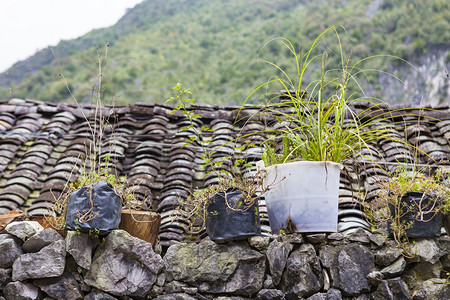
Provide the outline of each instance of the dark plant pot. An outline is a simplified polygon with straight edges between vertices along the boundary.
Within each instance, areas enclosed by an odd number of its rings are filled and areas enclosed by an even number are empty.
[[[217,243],[246,239],[247,237],[261,234],[260,221],[258,207],[258,202],[256,199],[251,206],[246,206],[242,198],[241,192],[238,190],[229,190],[225,192],[219,192],[210,198],[211,201],[207,208],[206,231],[211,240]]]
[[[405,231],[408,238],[431,238],[440,236],[443,218],[441,211],[436,212],[435,210],[423,214],[419,220],[418,216],[419,212],[418,206],[424,207],[428,201],[436,201],[426,194],[424,197],[422,192],[406,192],[400,199],[403,211],[410,210],[401,217],[399,221],[408,223],[412,221],[412,226]],[[396,216],[394,206],[390,205],[389,207],[392,217]],[[440,208],[437,204],[435,208]],[[421,200],[423,204],[419,204]]]
[[[72,230],[97,234],[104,234],[118,228],[121,218],[122,203],[120,198],[115,192],[111,184],[106,181],[100,181],[90,186],[86,186],[79,189],[72,193],[69,198],[66,216],[66,230]],[[91,210],[92,207],[92,219],[85,221],[80,217]]]

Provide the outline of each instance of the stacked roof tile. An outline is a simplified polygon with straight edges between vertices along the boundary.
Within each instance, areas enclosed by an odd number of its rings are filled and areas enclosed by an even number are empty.
[[[269,117],[257,114],[258,108],[246,108],[237,116],[238,107],[224,107],[201,105],[191,107],[203,117],[194,124],[198,131],[204,124],[214,131],[201,136],[201,140],[182,147],[188,137],[194,134],[193,130],[179,131],[190,124],[181,112],[172,113],[172,107],[167,105],[138,103],[128,106],[104,107],[100,113],[108,122],[106,128],[101,128],[93,113],[93,107],[87,105],[55,104],[32,100],[13,99],[6,102],[0,102],[0,214],[8,213],[11,209],[22,209],[33,215],[47,214],[53,202],[64,191],[66,183],[76,180],[79,166],[83,166],[87,154],[93,146],[100,146],[103,158],[108,156],[114,172],[126,177],[139,199],[162,215],[160,238],[162,245],[169,245],[184,239],[183,222],[177,218],[177,204],[196,187],[202,187],[217,181],[216,177],[208,173],[203,166],[202,152],[215,150],[213,160],[223,160],[222,168],[230,171],[234,162],[226,157],[243,158],[252,165],[259,159],[262,152],[261,143],[266,138],[264,130],[281,126]],[[341,176],[339,230],[351,230],[356,227],[368,227],[360,204],[374,198],[379,191],[375,181],[389,176],[389,172],[395,170],[400,162],[414,163],[418,166],[425,165],[450,165],[450,107],[440,107],[432,110],[385,106],[384,113],[389,112],[392,121],[385,121],[384,127],[389,129],[393,138],[414,144],[420,151],[389,139],[383,140],[362,150],[364,155],[345,165]],[[370,114],[370,105],[360,102],[352,108]],[[95,135],[104,135],[101,145],[94,145]],[[269,226],[267,218],[263,216],[263,231],[268,232]],[[235,141],[234,137],[249,133],[257,133],[248,137]],[[244,149],[236,148],[248,140],[252,143]],[[264,201],[261,201],[261,213],[265,212]],[[379,113],[378,107],[373,113]]]

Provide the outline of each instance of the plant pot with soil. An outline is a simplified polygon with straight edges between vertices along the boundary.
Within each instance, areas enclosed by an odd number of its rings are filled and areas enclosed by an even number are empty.
[[[260,89],[274,91],[260,113],[267,115],[276,120],[275,130],[267,131],[267,138],[264,144],[265,149],[258,169],[266,171],[267,175],[264,179],[264,186],[273,185],[264,195],[266,201],[270,224],[273,232],[278,234],[282,229],[285,233],[294,232],[337,232],[340,165],[343,161],[350,159],[364,147],[372,142],[385,137],[385,130],[379,122],[387,117],[380,111],[372,117],[363,109],[358,115],[351,107],[351,103],[362,100],[363,91],[356,93],[354,88],[355,73],[359,72],[359,61],[350,66],[350,59],[345,59],[342,53],[342,48],[338,47],[336,53],[340,53],[338,68],[329,68],[327,52],[317,55],[312,51],[319,48],[325,34],[334,31],[340,46],[340,38],[335,27],[331,27],[322,33],[313,43],[306,53],[297,52],[291,42],[286,39],[281,39],[281,43],[294,57],[296,74],[289,77],[289,71],[273,63],[269,62],[280,74],[253,91],[246,101]],[[320,70],[307,70],[311,65],[322,66]],[[311,82],[306,85],[302,82],[307,75]],[[318,77],[315,81],[308,73],[317,73]],[[374,102],[372,109],[377,110]],[[271,88],[272,83],[278,88]]]
[[[181,203],[181,210],[185,220],[188,224],[186,227],[188,233],[195,235],[205,230],[211,240],[218,243],[247,239],[250,236],[261,235],[261,230],[259,212],[258,208],[259,198],[257,195],[261,184],[261,178],[258,174],[244,179],[240,178],[220,177],[218,183],[203,189],[196,190],[189,196],[187,200]]]
[[[410,171],[401,168],[390,180],[378,182],[382,190],[378,197],[371,204],[372,215],[375,222],[379,224],[387,223],[388,229],[391,235],[398,244],[408,253],[409,238],[431,238],[440,236],[445,208],[450,202],[450,188],[444,184],[443,178],[448,177],[448,170],[440,169],[433,173],[429,170],[428,174],[414,170]]]
[[[247,198],[239,189],[229,189],[224,191],[220,191],[211,196],[208,204],[206,208],[207,213],[206,224],[206,231],[211,240],[217,242],[221,242],[245,239],[250,236],[261,235],[261,230],[258,206],[258,197],[254,195],[252,198]]]

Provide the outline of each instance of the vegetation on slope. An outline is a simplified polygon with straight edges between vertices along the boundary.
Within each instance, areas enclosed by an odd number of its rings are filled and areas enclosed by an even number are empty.
[[[354,60],[376,54],[396,55],[414,63],[424,54],[434,49],[450,47],[450,4],[444,0],[291,0],[227,0],[146,0],[132,9],[114,26],[92,32],[75,40],[61,42],[54,50],[64,75],[75,97],[81,101],[89,101],[96,74],[96,47],[108,41],[110,45],[110,69],[106,76],[106,86],[114,88],[119,103],[142,102],[162,102],[170,96],[170,87],[179,81],[193,90],[198,102],[214,104],[240,104],[255,87],[269,78],[274,71],[269,65],[262,63],[262,59],[273,61],[283,67],[292,65],[289,54],[279,43],[267,41],[277,37],[285,37],[294,42],[296,47],[307,49],[318,34],[331,25],[340,25],[344,47]],[[69,101],[70,96],[61,78],[58,63],[49,49],[44,49],[26,62],[19,63],[6,73],[0,75],[0,98],[33,98],[51,102]],[[388,70],[400,62],[384,58],[372,60],[371,68]],[[377,73],[368,73],[368,79],[375,90],[372,96],[381,96]],[[328,51],[331,57],[336,46],[325,41],[319,51]],[[14,70],[30,68],[25,77]]]

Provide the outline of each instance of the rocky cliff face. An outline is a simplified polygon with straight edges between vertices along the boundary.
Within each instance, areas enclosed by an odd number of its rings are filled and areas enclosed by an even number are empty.
[[[400,66],[392,66],[387,72],[398,77],[404,82],[396,80],[390,75],[383,73],[379,73],[379,80],[382,90],[381,99],[385,99],[388,103],[407,103],[413,106],[419,106],[428,105],[434,107],[450,103],[450,79],[449,75],[450,65],[450,52],[448,48],[436,48],[420,58],[418,61],[414,62],[415,68],[405,63]]]
[[[345,235],[340,233],[326,234],[302,234],[273,237],[253,237],[246,241],[229,244],[217,244],[208,240],[201,243],[182,243],[171,246],[163,256],[154,252],[150,244],[131,236],[126,231],[114,230],[102,240],[74,232],[67,232],[66,239],[51,229],[44,230],[38,223],[25,221],[8,224],[5,234],[0,234],[0,299],[14,300],[25,299],[104,299],[182,299],[308,299],[312,300],[341,299],[450,299],[450,288],[445,270],[450,270],[450,238],[446,235],[436,239],[416,240],[412,250],[417,255],[413,258],[404,258],[400,250],[387,240],[383,232],[369,233],[361,229]]]

